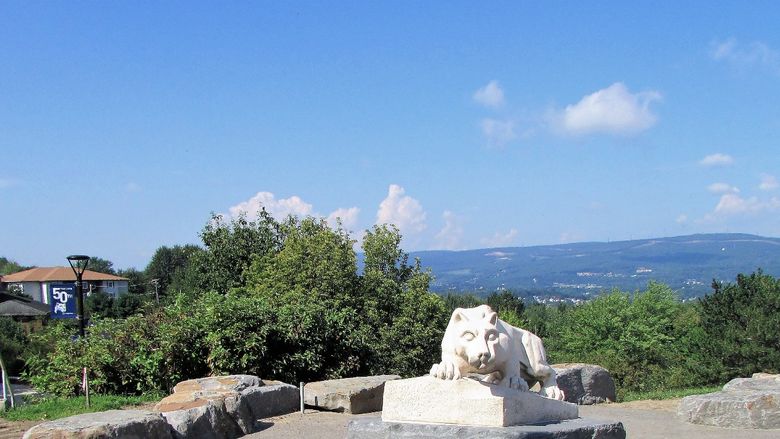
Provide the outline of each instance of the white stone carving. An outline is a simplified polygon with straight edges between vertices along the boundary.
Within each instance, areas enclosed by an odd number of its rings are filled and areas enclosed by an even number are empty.
[[[430,375],[443,380],[457,380],[471,373],[483,375],[482,381],[526,391],[538,381],[541,385],[540,395],[563,401],[564,393],[557,385],[555,370],[548,364],[541,339],[529,331],[512,326],[498,318],[497,314],[488,305],[481,305],[473,308],[457,308],[452,315],[441,344],[442,350],[441,362],[432,366]]]

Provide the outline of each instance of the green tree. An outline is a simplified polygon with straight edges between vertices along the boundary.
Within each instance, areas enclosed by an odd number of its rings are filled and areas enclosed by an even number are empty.
[[[24,349],[28,343],[26,334],[22,325],[7,317],[0,317],[0,355],[4,360],[10,374],[17,374],[21,371],[24,364],[21,357]]]
[[[250,221],[243,214],[226,222],[222,216],[214,214],[200,234],[206,250],[201,253],[196,253],[196,260],[199,286],[202,291],[215,291],[222,294],[226,293],[232,288],[245,286],[246,282],[244,272],[252,263],[253,259],[277,253],[283,239],[280,235],[279,225],[264,209],[259,212],[257,221]]]
[[[401,249],[402,236],[396,227],[391,225],[378,225],[364,234],[363,245],[365,263],[361,288],[364,301],[364,315],[369,327],[374,329],[371,345],[374,349],[370,361],[372,373],[397,373],[407,377],[424,374],[440,355],[438,344],[448,321],[450,313],[443,299],[437,295],[429,292],[431,273],[423,270],[418,259],[412,266],[408,261],[408,254]]]
[[[117,275],[128,279],[128,293],[134,295],[141,297],[144,297],[148,290],[148,282],[144,273],[134,268],[129,268],[117,271]]]
[[[664,285],[651,282],[646,290],[632,295],[618,291],[603,295],[560,314],[552,332],[546,342],[551,357],[554,361],[573,362],[586,362],[599,364],[610,370],[619,388],[635,390],[653,390],[676,387],[693,374],[685,367],[694,366],[683,361],[681,353],[689,349],[681,343],[696,323],[680,316],[685,311],[671,289]],[[695,385],[703,383],[690,382],[686,385]]]
[[[312,218],[296,219],[291,217],[279,228],[285,240],[279,252],[256,255],[251,268],[246,272],[249,294],[259,296],[266,305],[275,311],[274,331],[275,335],[270,343],[267,360],[275,364],[274,371],[283,374],[283,378],[303,381],[352,375],[359,372],[363,363],[361,359],[366,347],[362,342],[365,330],[360,323],[358,284],[356,256],[352,248],[353,242],[343,229],[331,230],[325,221]]]
[[[189,268],[195,255],[204,251],[199,247],[195,245],[176,245],[172,247],[162,246],[158,248],[144,271],[147,282],[156,282],[159,295],[166,295],[170,286],[176,278],[181,278]],[[153,284],[147,289],[153,293],[155,287]]]
[[[749,376],[755,372],[780,373],[780,281],[759,270],[749,275],[739,274],[735,283],[725,283],[714,281],[712,287],[714,291],[700,300],[701,323],[709,341],[707,345],[712,356],[720,359],[723,367],[721,379],[728,379],[738,376]]]
[[[34,267],[30,266],[30,267],[20,265],[15,261],[9,259],[5,257],[0,257],[0,276],[14,273],[26,270]]]
[[[109,260],[105,259],[95,256],[91,256],[88,263],[87,268],[89,270],[101,273],[116,275],[116,271],[114,268],[114,264]]]

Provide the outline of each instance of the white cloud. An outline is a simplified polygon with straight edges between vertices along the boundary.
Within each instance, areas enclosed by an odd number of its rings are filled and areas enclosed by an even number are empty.
[[[514,244],[519,234],[518,229],[512,228],[506,233],[496,232],[493,236],[481,239],[481,243],[489,247],[502,247],[509,246]]]
[[[675,222],[682,225],[682,224],[686,224],[688,220],[688,216],[685,214],[680,214],[675,220]]]
[[[767,201],[760,201],[757,197],[743,198],[736,194],[732,193],[728,193],[722,195],[713,213],[716,216],[726,216],[746,214],[755,214],[767,211],[772,211],[780,209],[780,199],[774,197]]]
[[[719,153],[715,153],[706,156],[698,162],[702,166],[708,167],[721,166],[727,166],[733,164],[734,160],[733,157],[727,154]]]
[[[394,224],[404,233],[418,233],[422,231],[426,228],[426,214],[421,205],[417,200],[405,194],[404,188],[395,184],[391,184],[388,191],[388,195],[380,204],[377,214],[376,224]]]
[[[230,215],[236,217],[242,213],[246,214],[248,219],[256,219],[259,211],[264,208],[275,218],[279,220],[286,218],[288,215],[301,216],[311,215],[312,211],[312,205],[305,202],[298,196],[294,196],[284,199],[276,199],[273,193],[267,192],[259,192],[254,196],[248,200],[229,208]]]
[[[761,174],[761,182],[758,188],[765,191],[770,191],[776,189],[780,186],[776,177],[768,174]]]
[[[504,121],[488,118],[482,120],[481,127],[483,133],[490,145],[501,147],[517,138],[517,135],[514,128],[514,123],[510,120]]]
[[[473,99],[478,103],[484,106],[494,108],[501,107],[504,103],[504,93],[497,80],[492,80],[486,85],[476,91],[473,95]]]
[[[623,135],[635,134],[648,129],[656,123],[658,117],[649,110],[650,103],[661,100],[661,94],[655,91],[650,91],[631,93],[623,83],[617,82],[604,89],[595,92],[582,98],[578,103],[571,105],[560,111],[553,112],[552,120],[553,125],[567,134],[580,135],[595,133],[619,134]]]
[[[780,74],[780,52],[773,49],[763,42],[755,41],[748,44],[741,44],[735,38],[731,38],[723,42],[714,42],[711,46],[710,55],[714,60],[727,62],[735,67],[740,68],[760,67],[768,69],[774,73]]]
[[[456,250],[462,248],[461,241],[463,234],[463,229],[457,216],[450,211],[444,211],[442,215],[445,223],[442,229],[436,234],[435,239],[437,248],[449,250]]]
[[[719,182],[711,184],[707,188],[709,192],[716,194],[733,193],[738,193],[740,192],[738,188],[730,185],[726,183]]]
[[[358,207],[352,207],[350,208],[340,208],[332,212],[327,216],[326,220],[332,228],[336,228],[339,218],[344,229],[348,231],[354,229],[357,224],[358,217],[360,210]]]

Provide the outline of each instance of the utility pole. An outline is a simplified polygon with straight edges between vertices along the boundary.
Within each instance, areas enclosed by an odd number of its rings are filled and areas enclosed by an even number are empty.
[[[159,296],[158,292],[159,284],[159,279],[157,278],[153,279],[152,278],[151,282],[154,286],[155,287],[155,291],[156,303],[159,304]]]

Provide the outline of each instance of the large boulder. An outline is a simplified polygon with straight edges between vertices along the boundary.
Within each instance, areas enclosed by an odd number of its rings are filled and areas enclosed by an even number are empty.
[[[174,393],[160,401],[155,407],[172,427],[177,438],[235,438],[257,431],[257,419],[289,413],[296,410],[300,402],[298,389],[291,385],[275,381],[265,382],[257,377],[249,375],[230,375],[189,380],[178,383],[174,388]]]
[[[304,403],[315,408],[334,411],[356,414],[381,411],[384,392],[385,382],[400,379],[399,375],[383,375],[377,376],[358,377],[323,381],[309,383],[304,386]]]
[[[170,427],[159,413],[142,410],[110,410],[110,411],[82,414],[43,423],[32,428],[24,434],[23,439],[172,439],[172,433]]]
[[[588,405],[616,401],[616,389],[615,384],[608,370],[598,365],[575,363],[565,363],[552,365],[557,374],[558,387],[564,391],[565,401],[583,405]]]
[[[691,423],[731,428],[768,429],[780,429],[780,375],[759,374],[752,378],[736,378],[725,385],[722,391],[708,394],[690,396],[683,398],[678,407],[678,416]]]

